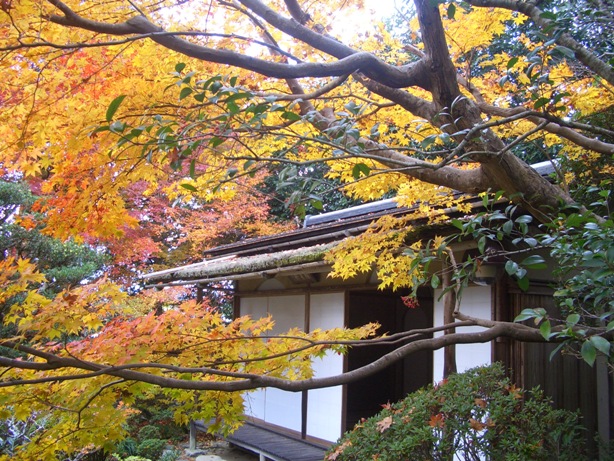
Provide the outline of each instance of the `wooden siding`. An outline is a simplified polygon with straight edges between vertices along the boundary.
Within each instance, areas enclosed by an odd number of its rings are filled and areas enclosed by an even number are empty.
[[[574,411],[580,410],[583,424],[587,429],[587,441],[591,450],[596,450],[593,438],[598,429],[597,386],[595,369],[589,366],[579,358],[571,355],[558,353],[551,361],[550,356],[557,344],[535,343],[523,343],[510,340],[507,344],[507,351],[499,349],[502,354],[498,359],[503,360],[512,371],[512,380],[525,389],[531,389],[537,386],[547,395],[552,398],[555,407]],[[520,293],[510,292],[508,298],[510,305],[510,313],[514,316],[518,315],[523,309],[542,307],[554,318],[561,318],[550,293]]]

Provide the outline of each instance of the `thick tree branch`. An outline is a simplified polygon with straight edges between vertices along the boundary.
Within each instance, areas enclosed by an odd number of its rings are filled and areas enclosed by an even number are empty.
[[[357,71],[393,87],[404,87],[416,85],[428,88],[430,81],[426,76],[424,63],[420,62],[400,67],[389,65],[370,53],[357,51],[331,38],[326,37],[303,26],[294,20],[285,18],[257,1],[245,1],[241,2],[257,15],[282,31],[339,59],[335,62],[287,64],[272,62],[228,50],[215,49],[196,44],[172,35],[142,16],[137,16],[117,25],[92,20],[82,17],[58,0],[48,0],[61,11],[63,15],[51,15],[48,20],[61,25],[79,28],[99,33],[114,35],[147,34],[151,39],[167,48],[191,57],[209,62],[234,66],[256,72],[262,75],[275,78],[290,79],[310,77],[323,77],[340,76]]]
[[[131,364],[115,367],[59,356],[22,345],[6,342],[5,346],[31,353],[45,360],[56,369],[65,368],[80,369],[85,371],[108,375],[127,380],[144,382],[166,388],[193,390],[241,391],[265,387],[271,387],[293,392],[347,384],[364,378],[378,372],[415,352],[423,350],[435,350],[456,344],[485,343],[502,336],[529,342],[545,342],[539,330],[520,324],[505,322],[488,321],[490,327],[481,332],[463,333],[454,333],[434,338],[420,339],[399,347],[375,361],[365,366],[343,374],[324,378],[314,378],[294,381],[270,376],[230,372],[208,368],[191,368],[160,364]],[[214,375],[237,379],[230,381],[185,380],[172,377],[135,370],[148,368],[159,369],[180,373],[184,372],[205,375]],[[58,375],[42,378],[48,381],[60,381],[66,379],[78,379],[79,375],[73,374],[69,376]],[[14,380],[0,383],[0,387],[23,385],[26,381]],[[13,367],[15,361],[8,362],[3,357],[0,364]],[[50,368],[42,368],[47,364],[39,363],[39,370],[45,371]],[[459,324],[447,325],[448,329],[453,326],[458,328]],[[26,361],[21,368],[29,366]],[[86,379],[91,374],[84,374]]]
[[[567,122],[548,115],[548,114],[532,111],[528,111],[524,108],[520,107],[514,108],[502,108],[486,104],[479,104],[479,108],[486,114],[493,116],[510,117],[521,114],[523,118],[530,121],[536,125],[541,125],[545,121],[552,121],[542,126],[545,131],[555,134],[589,150],[603,154],[614,154],[614,145],[597,139],[588,137],[571,128],[564,126]],[[601,130],[595,128],[600,134],[611,135],[610,130]],[[589,129],[591,127],[584,127]]]
[[[304,25],[310,20],[310,16],[304,11],[296,0],[284,0],[289,13],[291,14],[292,18],[296,20],[299,24]]]

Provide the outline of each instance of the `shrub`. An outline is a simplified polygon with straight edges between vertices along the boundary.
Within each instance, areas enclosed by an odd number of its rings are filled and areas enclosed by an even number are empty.
[[[501,364],[488,367],[480,367],[453,376],[438,385],[419,390],[398,403],[385,405],[383,411],[370,419],[361,421],[353,430],[345,435],[327,454],[327,461],[396,461],[404,459],[448,461],[453,459],[476,460],[484,459],[514,461],[529,460],[560,460],[579,461],[585,459],[583,429],[578,423],[578,415],[572,412],[553,409],[549,400],[537,389],[527,393],[515,387],[505,376]]]
[[[141,428],[138,433],[138,439],[141,441],[148,439],[161,439],[161,433],[159,428],[155,426],[151,425],[146,425]]]
[[[116,449],[117,454],[121,457],[125,457],[137,455],[138,445],[136,440],[130,437],[127,437],[121,441],[118,445]]]
[[[162,455],[168,442],[160,439],[146,439],[141,442],[138,446],[137,451],[138,455],[152,460],[158,460]]]
[[[180,458],[181,454],[181,450],[177,449],[178,448],[174,448],[169,450],[164,451],[164,452],[160,458],[159,461],[176,461]]]

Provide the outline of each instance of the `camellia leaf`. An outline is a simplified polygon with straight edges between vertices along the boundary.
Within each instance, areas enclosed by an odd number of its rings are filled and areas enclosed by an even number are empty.
[[[517,280],[517,283],[519,287],[522,291],[527,291],[530,285],[529,278],[525,276],[523,276]]]
[[[521,265],[529,269],[543,269],[548,268],[543,257],[539,255],[532,255],[522,260]]]
[[[604,355],[609,356],[611,345],[609,341],[604,338],[600,336],[591,336],[590,341],[596,349],[603,353]]]
[[[596,354],[597,350],[592,342],[587,340],[583,344],[581,348],[581,355],[585,362],[591,366],[593,366],[596,358]]]
[[[519,322],[535,318],[537,314],[534,309],[524,309],[514,320],[514,322]]]
[[[182,187],[192,192],[196,192],[197,190],[198,189],[194,186],[190,184],[184,183],[181,184],[181,188]]]
[[[125,98],[127,96],[125,95],[121,95],[117,97],[110,103],[110,104],[106,112],[106,116],[105,117],[107,122],[110,122],[121,104]]]
[[[546,320],[540,325],[540,332],[542,336],[544,339],[549,340],[551,336],[551,325],[550,321]]]
[[[366,164],[362,163],[359,163],[354,166],[352,171],[352,175],[355,179],[359,179],[361,175],[365,176],[366,177],[368,176],[371,170]]]
[[[579,321],[580,319],[580,315],[578,314],[572,314],[568,316],[566,320],[567,325],[571,326],[575,326]]]
[[[456,7],[453,2],[448,6],[447,11],[447,15],[449,19],[454,19],[454,18],[456,11]]]

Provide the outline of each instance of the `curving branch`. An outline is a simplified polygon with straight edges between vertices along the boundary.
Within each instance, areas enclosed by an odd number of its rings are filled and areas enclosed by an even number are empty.
[[[254,95],[266,98],[273,98],[277,101],[293,101],[298,99],[305,100],[317,99],[325,94],[342,85],[348,78],[350,74],[346,74],[335,79],[310,93],[298,92],[293,92],[293,94],[285,94],[262,92],[255,92]]]
[[[65,369],[83,370],[89,373],[47,376],[30,380],[13,380],[0,382],[0,387],[7,387],[56,381],[64,381],[89,378],[100,375],[106,375],[125,380],[143,382],[166,388],[193,390],[242,391],[265,387],[270,387],[295,392],[347,384],[364,378],[378,372],[415,352],[426,350],[435,350],[458,344],[481,343],[489,342],[499,337],[507,337],[528,342],[541,342],[545,341],[538,329],[516,323],[465,318],[460,313],[455,316],[465,321],[446,325],[439,330],[457,328],[461,326],[477,325],[484,326],[485,330],[480,332],[462,333],[457,332],[433,338],[419,339],[399,347],[367,365],[342,374],[323,378],[310,378],[296,381],[270,376],[239,372],[231,372],[209,367],[181,367],[158,363],[142,363],[111,366],[60,356],[9,341],[2,343],[7,347],[33,355],[47,362],[27,362],[0,357],[0,365],[42,371]],[[187,380],[171,377],[167,373],[187,373],[213,377],[218,376],[226,379],[222,381],[204,380]],[[166,371],[166,374],[155,374],[152,370]],[[143,371],[148,369],[152,372]]]
[[[241,2],[254,13],[281,31],[337,58],[335,62],[290,64],[273,62],[227,50],[216,49],[192,43],[166,31],[143,16],[136,16],[122,23],[112,24],[92,20],[79,15],[59,0],[48,0],[64,14],[62,15],[50,15],[49,20],[57,24],[112,35],[146,35],[160,45],[190,57],[214,63],[230,65],[259,73],[264,76],[284,79],[334,77],[352,73],[358,71],[389,86],[398,88],[412,86],[418,86],[428,89],[431,81],[427,76],[427,69],[422,61],[406,66],[399,67],[387,64],[373,54],[366,52],[359,52],[333,39],[312,31],[293,20],[285,18],[257,1],[245,1]]]
[[[571,127],[594,131],[599,134],[603,134],[608,136],[612,136],[612,131],[566,121],[542,112],[527,110],[521,107],[511,108],[503,108],[494,106],[487,104],[479,104],[479,108],[486,114],[493,116],[508,117],[514,117],[519,115],[523,118],[539,126],[544,130],[562,137],[580,146],[598,153],[610,155],[614,153],[614,144],[603,142],[598,139],[589,137],[582,134]]]

